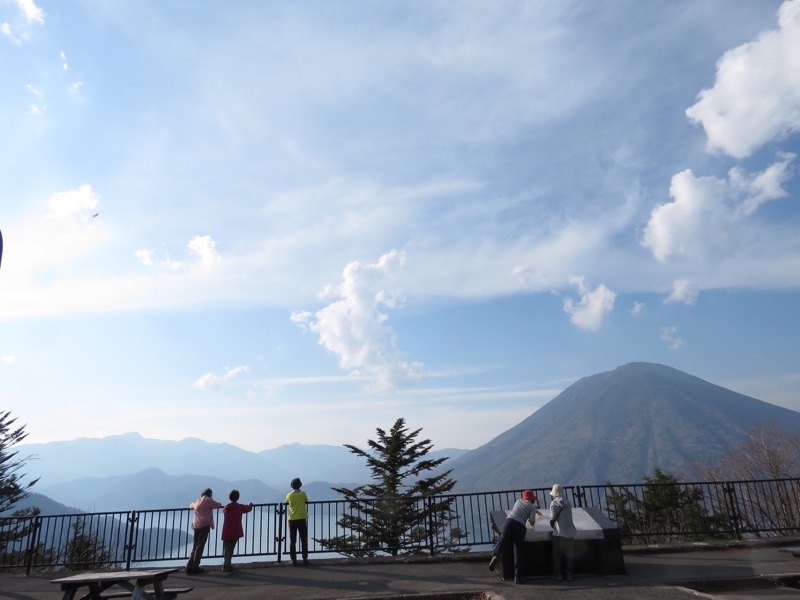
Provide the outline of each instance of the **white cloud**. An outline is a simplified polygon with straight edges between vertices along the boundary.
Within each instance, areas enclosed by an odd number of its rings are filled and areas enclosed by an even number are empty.
[[[780,8],[778,14],[778,29],[763,33],[753,41],[726,52],[718,62],[716,80],[713,87],[702,91],[697,102],[685,112],[693,122],[702,124],[707,136],[707,146],[710,151],[720,150],[736,158],[744,158],[769,141],[782,138],[792,132],[800,130],[800,0],[787,0]]]
[[[564,311],[570,315],[570,321],[579,328],[591,330],[597,330],[602,324],[603,320],[613,309],[616,297],[616,293],[612,291],[603,284],[598,285],[594,290],[590,290],[586,285],[583,277],[573,277],[569,280],[577,286],[580,296],[580,300],[576,302],[572,299],[568,298],[564,300],[563,307]]]
[[[44,11],[36,5],[33,0],[15,0],[15,2],[29,24],[33,23],[44,24]]]
[[[743,199],[736,208],[734,212],[734,217],[749,217],[765,202],[788,196],[787,192],[782,188],[782,184],[790,178],[791,174],[790,164],[796,155],[789,153],[779,153],[778,157],[780,160],[770,166],[764,171],[751,177],[740,167],[735,167],[729,171],[729,179],[732,190]]]
[[[16,360],[16,356],[14,355],[0,355],[0,363],[9,364],[13,364]]]
[[[341,298],[312,314],[308,311],[296,311],[291,316],[292,321],[318,335],[320,344],[338,356],[340,366],[354,375],[368,376],[373,389],[380,391],[391,391],[421,378],[422,364],[408,361],[396,350],[395,334],[393,329],[385,324],[389,317],[381,311],[381,307],[396,308],[402,305],[402,297],[398,290],[392,289],[391,284],[396,273],[403,265],[405,258],[404,254],[394,250],[380,257],[378,263],[365,265],[353,261],[344,268],[342,285],[327,288],[326,294]]]
[[[222,259],[216,249],[216,243],[211,236],[201,236],[197,235],[190,240],[186,246],[194,257],[195,261],[187,262],[172,259],[168,254],[156,262],[150,249],[137,249],[134,254],[145,267],[162,267],[169,271],[176,272],[185,268],[208,272]]]
[[[675,351],[679,349],[683,346],[683,340],[676,336],[678,329],[674,326],[666,326],[661,328],[661,332],[660,339],[666,343],[669,350]]]
[[[96,256],[97,249],[109,239],[109,231],[93,217],[100,201],[90,185],[82,185],[76,189],[53,193],[47,203],[48,209],[47,213],[20,224],[14,224],[3,232],[7,236],[3,268],[14,281],[13,289],[19,292],[26,290],[45,301],[47,294],[40,289],[28,289],[31,285],[35,286],[69,276],[72,272],[73,264],[81,258]]]
[[[632,308],[630,310],[630,314],[634,316],[638,316],[644,313],[646,306],[646,304],[642,302],[634,301]]]
[[[699,293],[696,287],[689,283],[689,281],[684,279],[680,279],[673,282],[673,288],[671,293],[663,302],[667,304],[672,303],[683,303],[689,305],[694,305]]]
[[[764,202],[787,196],[780,184],[789,178],[791,171],[788,164],[795,158],[794,154],[780,153],[776,162],[760,173],[751,176],[738,166],[730,170],[728,180],[712,177],[697,177],[688,169],[673,176],[670,187],[670,192],[673,202],[662,204],[653,209],[642,239],[642,244],[651,250],[656,259],[662,262],[674,255],[693,260],[701,260],[727,255],[735,246],[742,247],[747,238],[748,220]]]
[[[135,255],[140,261],[144,265],[150,267],[154,266],[154,264],[150,250],[140,249],[135,251]]]
[[[48,215],[50,217],[62,220],[80,220],[86,223],[94,214],[99,202],[99,198],[93,191],[91,185],[83,184],[77,189],[64,192],[57,192],[52,195],[48,205],[50,211]]]
[[[200,377],[196,380],[194,385],[198,389],[204,390],[219,389],[223,383],[231,380],[236,377],[249,371],[249,366],[239,366],[234,368],[225,368],[225,373],[221,376],[212,373],[208,373]]]
[[[20,44],[30,38],[30,26],[35,24],[44,25],[44,11],[35,4],[33,0],[13,0],[20,14],[14,19],[14,23],[4,22],[0,25],[0,32],[11,40],[14,44]]]
[[[38,99],[42,99],[43,97],[43,92],[39,89],[30,84],[26,84],[26,89]]]
[[[31,103],[29,106],[29,114],[36,116],[44,112],[47,108],[43,101],[44,99],[44,93],[39,89],[27,83],[26,88],[36,99],[36,102]]]
[[[200,266],[208,270],[220,261],[220,257],[216,250],[216,243],[209,235],[204,236],[196,236],[186,245],[190,250],[199,260]]]

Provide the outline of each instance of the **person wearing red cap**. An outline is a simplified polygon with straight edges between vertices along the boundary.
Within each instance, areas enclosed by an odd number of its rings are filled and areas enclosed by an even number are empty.
[[[522,574],[522,555],[526,529],[526,521],[534,525],[537,518],[541,518],[541,514],[534,503],[539,500],[532,490],[524,490],[521,498],[516,501],[512,509],[507,515],[501,534],[493,550],[489,566],[489,571],[494,571],[501,553],[507,549],[509,545],[513,545],[514,553],[514,582],[518,584],[525,583]]]

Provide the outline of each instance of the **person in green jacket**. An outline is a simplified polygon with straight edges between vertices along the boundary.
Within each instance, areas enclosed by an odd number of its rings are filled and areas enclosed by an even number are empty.
[[[302,558],[304,566],[309,566],[308,553],[308,529],[307,525],[308,509],[307,510],[308,499],[306,493],[300,490],[302,483],[299,478],[295,478],[290,482],[291,490],[287,495],[284,503],[289,506],[288,514],[288,518],[290,541],[290,555],[293,566],[297,566],[297,541],[298,533],[300,538]]]

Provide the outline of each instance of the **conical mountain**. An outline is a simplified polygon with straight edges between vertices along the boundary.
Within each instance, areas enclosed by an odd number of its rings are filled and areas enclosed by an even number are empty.
[[[611,371],[582,378],[523,421],[479,448],[465,454],[450,464],[459,492],[548,487],[555,482],[572,485],[602,484],[608,482],[629,484],[641,482],[644,475],[652,475],[656,468],[690,479],[698,477],[701,466],[712,464],[732,447],[744,441],[746,432],[760,425],[774,425],[791,433],[800,432],[800,413],[761,401],[713,384],[673,368],[652,363],[630,363]]]

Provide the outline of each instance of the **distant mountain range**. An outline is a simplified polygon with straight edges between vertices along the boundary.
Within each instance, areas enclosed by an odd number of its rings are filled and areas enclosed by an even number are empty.
[[[211,443],[192,438],[179,441],[147,439],[136,432],[103,438],[83,438],[70,441],[39,444],[21,444],[13,448],[20,458],[28,458],[24,471],[29,478],[41,478],[34,488],[37,493],[16,508],[34,505],[42,509],[59,510],[58,504],[68,507],[67,512],[93,512],[185,507],[199,495],[200,490],[210,487],[219,501],[227,502],[228,491],[239,489],[243,502],[267,503],[283,501],[293,477],[299,476],[304,482],[303,488],[312,500],[329,500],[337,497],[331,488],[338,485],[351,487],[370,481],[370,473],[364,461],[342,446],[290,444],[256,453],[247,451],[228,444]],[[430,458],[462,456],[468,450],[447,449],[431,451]],[[56,503],[52,504],[42,502],[42,496]]]
[[[452,462],[458,491],[482,491],[525,488],[548,488],[554,483],[583,485],[613,483],[640,483],[645,475],[653,475],[656,468],[687,479],[698,478],[701,465],[711,465],[745,440],[747,431],[763,424],[772,424],[790,433],[800,432],[800,413],[770,404],[729,390],[670,367],[648,363],[630,363],[611,371],[582,378],[516,426]]]
[[[573,484],[638,483],[657,468],[688,479],[697,478],[701,464],[710,465],[744,440],[746,431],[761,424],[774,424],[792,433],[800,432],[800,413],[744,396],[667,366],[648,363],[631,363],[608,372],[582,378],[520,423],[476,450],[445,449],[432,452],[430,458],[449,457],[442,468],[452,468],[457,493],[527,488],[549,488],[552,483]],[[229,489],[238,488],[244,502],[267,503],[283,501],[292,477],[300,476],[311,500],[335,499],[332,486],[354,486],[371,481],[365,462],[342,446],[288,445],[254,454],[227,444],[214,444],[195,439],[176,441],[151,440],[132,432],[126,435],[39,444],[23,444],[15,447],[19,457],[32,457],[25,465],[28,477],[42,477],[34,489],[56,503],[88,512],[186,507],[203,488],[212,487],[218,500],[226,503]],[[63,510],[35,495],[28,501],[46,510]]]

